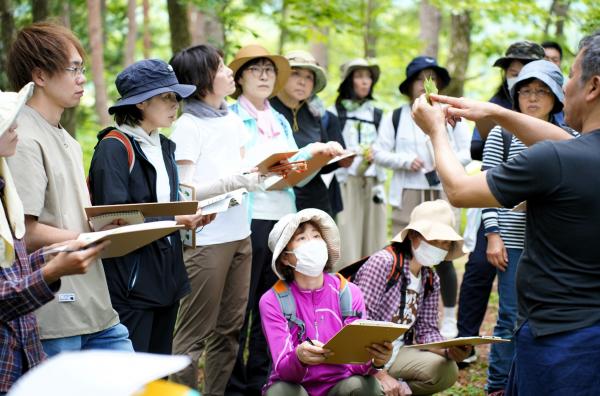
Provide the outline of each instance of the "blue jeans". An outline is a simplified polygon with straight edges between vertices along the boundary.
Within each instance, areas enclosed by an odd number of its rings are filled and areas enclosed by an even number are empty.
[[[534,337],[529,326],[529,322],[525,322],[515,334],[515,356],[506,389],[506,396],[526,396],[533,395],[556,396],[562,395],[593,396],[600,394],[600,331],[600,323],[584,328],[546,336]]]
[[[495,336],[510,339],[512,339],[515,329],[517,314],[517,305],[515,280],[517,267],[522,251],[521,249],[507,248],[508,260],[508,264],[505,272],[497,270],[498,280],[498,288],[499,300],[498,319],[493,334]],[[500,390],[505,388],[514,354],[514,340],[509,343],[492,344],[489,357],[489,362],[487,386],[487,391],[493,391]]]
[[[51,357],[61,352],[68,351],[75,351],[95,349],[107,350],[134,351],[130,340],[128,331],[126,327],[120,323],[111,327],[95,333],[68,337],[42,340],[42,345],[46,354]]]

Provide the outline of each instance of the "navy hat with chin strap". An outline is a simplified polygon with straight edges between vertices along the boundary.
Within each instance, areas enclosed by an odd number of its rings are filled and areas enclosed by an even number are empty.
[[[196,88],[194,85],[179,84],[172,67],[164,61],[157,59],[148,59],[136,62],[126,68],[118,75],[115,83],[118,91],[122,97],[115,104],[108,109],[109,114],[114,114],[116,108],[140,103],[162,93],[173,92],[180,98],[187,98],[195,92]]]
[[[422,70],[430,69],[434,70],[438,78],[438,87],[440,90],[448,86],[451,80],[449,73],[446,69],[438,65],[435,58],[427,56],[418,56],[409,63],[406,69],[406,78],[399,86],[400,92],[405,95],[410,96],[409,88],[412,82]]]

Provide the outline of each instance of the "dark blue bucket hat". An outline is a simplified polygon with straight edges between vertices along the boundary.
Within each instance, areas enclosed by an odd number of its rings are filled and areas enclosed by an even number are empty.
[[[164,61],[157,59],[148,59],[136,62],[124,69],[117,77],[115,84],[121,97],[115,104],[108,109],[109,114],[113,114],[116,108],[140,103],[157,95],[168,92],[174,92],[181,98],[186,98],[195,92],[196,88],[194,85],[179,84],[172,67]]]
[[[521,70],[514,83],[510,88],[510,93],[516,110],[520,111],[518,101],[518,89],[524,82],[535,79],[542,81],[551,91],[555,97],[555,105],[552,114],[562,110],[564,103],[564,93],[562,87],[564,79],[561,70],[553,63],[546,60],[537,60],[526,64]]]
[[[410,96],[408,91],[412,82],[422,70],[429,69],[433,69],[436,73],[439,79],[438,86],[440,90],[448,86],[451,80],[449,73],[446,69],[438,65],[435,58],[427,56],[418,56],[409,63],[406,69],[406,78],[399,86],[400,92],[405,95]]]

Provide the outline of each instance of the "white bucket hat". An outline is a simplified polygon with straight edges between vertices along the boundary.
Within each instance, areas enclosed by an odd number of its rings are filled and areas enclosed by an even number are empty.
[[[325,87],[327,83],[326,75],[324,70],[318,63],[312,54],[308,52],[300,50],[296,50],[287,53],[285,56],[288,60],[292,68],[296,67],[299,68],[307,69],[313,72],[315,76],[315,80],[312,94],[316,94],[322,91]]]
[[[300,224],[309,221],[315,222],[319,227],[323,239],[326,243],[328,252],[328,260],[326,266],[332,268],[338,261],[340,257],[340,240],[338,228],[333,219],[324,211],[317,209],[305,209],[293,214],[289,214],[281,218],[275,225],[269,235],[268,242],[269,249],[273,252],[272,264],[272,270],[280,279],[284,279],[277,269],[276,262],[280,255],[285,249]]]
[[[34,82],[29,82],[18,92],[0,92],[0,136],[6,132],[14,122],[22,108],[30,97],[32,96],[34,89]]]
[[[453,242],[451,247],[445,260],[452,260],[462,256],[466,253],[463,249],[463,238],[455,230],[455,218],[450,205],[445,200],[437,200],[433,201],[426,201],[415,207],[411,213],[410,222],[403,230],[392,239],[392,242],[403,242],[407,235],[410,229],[419,233],[428,241],[436,240]]]

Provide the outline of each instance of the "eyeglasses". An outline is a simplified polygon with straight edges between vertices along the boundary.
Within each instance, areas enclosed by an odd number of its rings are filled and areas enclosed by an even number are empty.
[[[79,76],[83,76],[85,73],[87,69],[83,66],[69,66],[71,67],[67,67],[63,70],[69,71],[73,78],[75,78]]]
[[[260,78],[264,72],[266,76],[269,77],[275,76],[276,72],[276,69],[272,66],[266,66],[262,67],[256,66],[251,66],[246,69],[250,71],[255,78]]]
[[[548,97],[552,95],[551,91],[550,91],[546,89],[522,89],[518,91],[519,92],[517,93],[525,98],[529,98],[533,96],[534,95],[541,98]]]

